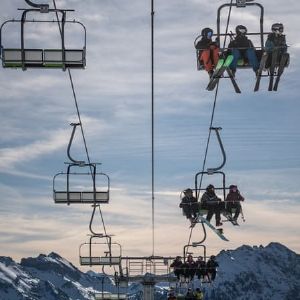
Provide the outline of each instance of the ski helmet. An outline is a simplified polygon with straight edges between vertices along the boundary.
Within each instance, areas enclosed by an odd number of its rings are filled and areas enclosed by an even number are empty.
[[[211,184],[209,184],[206,189],[207,191],[215,188],[214,187],[212,184]]]
[[[185,194],[193,193],[192,189],[188,188],[184,191],[184,195]]]
[[[240,25],[236,26],[236,34],[239,35],[243,35],[247,34],[247,28],[243,25]]]
[[[210,28],[204,28],[201,32],[201,36],[207,38],[211,39],[213,34],[213,30]]]
[[[271,28],[272,32],[277,33],[282,33],[284,29],[283,24],[281,23],[274,23]]]
[[[237,186],[235,185],[230,185],[229,187],[230,191],[237,190]]]

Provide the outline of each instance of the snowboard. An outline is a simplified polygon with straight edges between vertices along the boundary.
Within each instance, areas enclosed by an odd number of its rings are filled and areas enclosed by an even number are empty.
[[[195,223],[202,222],[204,223],[218,235],[221,239],[225,241],[230,241],[224,236],[223,232],[223,229],[220,228],[220,229],[215,228],[214,226],[201,215],[198,215],[196,219],[195,218]]]

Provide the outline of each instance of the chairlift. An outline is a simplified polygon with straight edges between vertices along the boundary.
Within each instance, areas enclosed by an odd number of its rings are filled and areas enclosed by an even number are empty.
[[[111,241],[111,236],[104,235],[98,236],[91,235],[89,241],[80,245],[79,250],[79,257],[81,266],[96,266],[94,265],[101,266],[119,266],[121,270],[122,251],[121,244]],[[108,240],[108,242],[96,242],[92,241],[96,238],[104,238]]]
[[[74,20],[67,20],[66,16],[67,12],[72,12],[72,9],[65,9],[49,8],[49,5],[45,4],[36,4],[28,0],[24,0],[34,8],[24,9],[18,9],[22,11],[21,20],[13,19],[5,21],[0,28],[0,42],[1,52],[0,56],[3,68],[20,68],[23,70],[30,68],[37,68],[60,69],[64,70],[69,69],[81,69],[86,67],[86,28],[82,23]],[[60,32],[61,46],[60,48],[52,49],[47,49],[33,48],[26,45],[27,40],[25,30],[26,24],[33,23],[37,25],[44,24],[57,23]],[[82,46],[74,49],[66,48],[65,41],[66,37],[65,30],[65,24],[79,25],[82,32]],[[11,32],[3,30],[11,23],[15,24],[19,24],[21,35],[19,48],[11,48],[8,43],[4,42],[4,37],[9,37]],[[51,14],[55,16],[61,15],[59,20],[30,20],[26,18],[28,13],[39,14]]]
[[[55,203],[60,204],[100,204],[109,203],[109,197],[110,181],[108,175],[104,173],[100,172],[96,172],[96,164],[87,164],[79,167],[93,168],[94,170],[92,173],[88,172],[70,172],[70,168],[74,166],[70,164],[67,172],[61,172],[56,174],[53,179],[53,196]],[[92,185],[85,187],[80,187],[78,188],[70,183],[71,179],[70,178],[74,178],[75,176],[82,178],[85,176],[92,180]],[[101,190],[100,191],[97,182],[100,181],[99,178],[103,179],[105,181]],[[60,189],[57,189],[58,181],[61,177],[63,178],[59,183],[65,182],[62,186],[60,183]]]
[[[221,12],[223,8],[228,7],[230,8],[235,7],[239,9],[244,8],[251,6],[257,6],[260,10],[260,16],[259,23],[260,27],[259,32],[248,32],[247,35],[254,36],[258,36],[260,39],[260,46],[255,48],[256,55],[259,61],[261,59],[264,47],[264,35],[270,34],[268,32],[264,32],[263,26],[264,24],[264,7],[259,3],[253,1],[255,0],[236,0],[236,2],[222,4],[218,9],[217,14],[217,34],[214,34],[213,37],[216,37],[219,42],[221,41],[221,37],[226,39],[227,38],[232,39],[234,34],[230,32],[225,32],[221,31]],[[199,60],[202,49],[196,49],[196,45],[202,36],[200,35],[195,38],[194,44],[196,51],[197,66],[197,70],[204,70],[203,63]],[[246,60],[240,59],[238,62],[237,68],[250,68],[250,66]],[[222,48],[220,44],[220,52],[225,58],[229,49],[226,44]]]
[[[60,172],[55,175],[53,179],[53,196],[55,203],[66,204],[98,204],[109,203],[110,180],[108,175],[101,172],[97,172],[97,167],[98,163],[87,163],[84,161],[78,160],[72,157],[71,152],[71,148],[75,133],[77,127],[81,125],[80,123],[71,123],[72,128],[72,132],[67,150],[67,155],[70,161],[65,163],[68,165],[67,172]],[[76,177],[81,179],[89,177],[88,178],[86,187],[76,186],[73,178]],[[71,172],[74,168],[80,169],[80,172]],[[83,173],[82,170],[88,170]]]

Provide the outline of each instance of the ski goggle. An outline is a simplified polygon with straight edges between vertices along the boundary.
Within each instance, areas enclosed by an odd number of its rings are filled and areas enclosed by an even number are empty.
[[[211,38],[213,34],[213,32],[209,31],[207,34],[207,38]]]
[[[278,33],[282,33],[283,32],[283,28],[273,28],[273,32]]]
[[[239,33],[244,34],[248,33],[247,32],[247,30],[242,28],[243,29],[239,29]]]

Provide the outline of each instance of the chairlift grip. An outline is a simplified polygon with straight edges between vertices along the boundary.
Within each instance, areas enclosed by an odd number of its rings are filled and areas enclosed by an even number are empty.
[[[42,13],[47,13],[49,9],[49,4],[37,4],[33,2],[30,0],[25,0],[26,3],[30,6],[35,8],[39,8]]]

